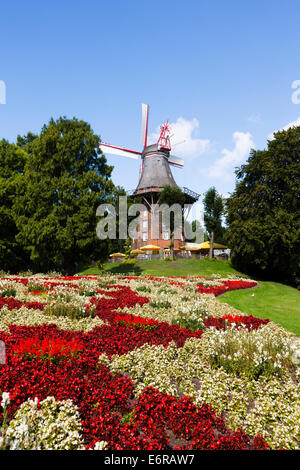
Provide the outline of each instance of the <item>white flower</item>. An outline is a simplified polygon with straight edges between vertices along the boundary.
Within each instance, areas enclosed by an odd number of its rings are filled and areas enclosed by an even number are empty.
[[[10,400],[10,396],[8,392],[3,392],[2,395],[2,399],[1,404],[2,408],[5,408],[8,404],[9,406]]]
[[[107,446],[107,442],[105,441],[99,441],[101,442],[96,442],[93,450],[105,450],[106,446]]]

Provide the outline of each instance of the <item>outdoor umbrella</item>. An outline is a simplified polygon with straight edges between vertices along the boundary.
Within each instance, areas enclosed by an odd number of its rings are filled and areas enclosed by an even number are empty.
[[[110,257],[114,258],[118,258],[125,257],[126,255],[122,253],[113,253],[109,255]]]
[[[162,248],[161,247],[154,245],[147,245],[140,248],[140,249],[144,251],[158,251]]]
[[[160,251],[161,247],[154,245],[150,245],[152,244],[148,245],[147,245],[140,248],[141,250],[146,251],[150,251],[152,255],[152,251]],[[151,255],[150,258],[151,260]]]
[[[213,248],[216,249],[227,249],[228,247],[224,245],[217,243],[213,243]],[[200,247],[200,249],[209,249],[210,247],[210,242],[208,241],[205,242],[199,245]]]
[[[180,247],[180,249],[189,250],[187,251],[192,251],[209,250],[210,248],[210,243],[211,242],[207,241],[200,244],[195,244],[197,243],[192,244],[188,244],[184,246]],[[213,243],[213,249],[227,249],[228,247],[224,245],[216,243]]]

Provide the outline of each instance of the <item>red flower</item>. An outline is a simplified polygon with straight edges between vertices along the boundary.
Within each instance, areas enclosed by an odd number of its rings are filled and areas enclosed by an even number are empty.
[[[10,420],[21,404],[29,398],[42,400],[49,396],[54,396],[56,400],[71,399],[78,408],[83,430],[83,437],[86,448],[93,448],[97,441],[104,440],[108,443],[108,449],[120,450],[203,449],[267,449],[268,446],[260,436],[251,437],[241,431],[231,432],[210,406],[204,403],[197,407],[189,397],[178,399],[151,387],[145,389],[138,398],[134,396],[131,377],[111,373],[104,365],[98,363],[99,354],[105,353],[109,356],[126,353],[145,344],[166,346],[173,340],[178,347],[182,347],[188,337],[202,338],[202,331],[193,331],[153,319],[117,312],[118,309],[148,303],[150,299],[139,295],[127,286],[114,284],[111,291],[97,291],[106,295],[102,298],[92,297],[89,304],[94,314],[110,323],[87,332],[61,330],[55,325],[43,325],[35,327],[10,325],[10,334],[0,331],[0,339],[6,346],[6,364],[0,364],[0,390],[9,392],[11,401],[6,411]],[[229,323],[244,324],[248,328],[256,328],[268,322],[250,316],[226,315],[221,318],[206,318],[206,326],[212,325],[218,328],[225,328]],[[98,279],[90,276],[59,276],[54,279],[43,279],[43,283],[50,291],[57,285],[63,285],[77,289],[79,285],[69,283],[80,279]],[[17,309],[24,305],[28,308],[44,308],[46,304],[35,302],[22,302],[12,298],[0,297],[0,308],[5,305],[10,309]],[[251,287],[249,282],[223,281],[219,289],[198,287],[199,291],[207,289],[216,295],[223,290]],[[15,278],[15,282],[21,282],[25,286],[29,283],[27,278]],[[169,279],[168,283],[185,286],[175,279]],[[0,424],[3,416],[3,410],[0,406]],[[162,281],[151,276],[152,281]]]

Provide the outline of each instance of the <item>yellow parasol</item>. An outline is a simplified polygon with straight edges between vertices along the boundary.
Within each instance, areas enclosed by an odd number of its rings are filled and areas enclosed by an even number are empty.
[[[137,249],[133,250],[129,253],[134,254],[144,254],[144,251],[140,250],[141,249]]]
[[[122,253],[113,253],[109,255],[110,257],[114,258],[118,258],[125,257],[126,255]]]
[[[210,248],[210,243],[211,242],[207,241],[200,244],[195,244],[197,243],[192,244],[188,244],[179,248],[182,250],[192,251],[209,250]],[[224,245],[216,243],[213,243],[213,249],[227,249],[228,247]]]
[[[148,245],[141,247],[140,250],[147,251],[158,251],[162,248],[161,247],[154,245]]]
[[[224,245],[216,243],[213,243],[213,249],[227,249],[228,247]],[[209,249],[210,247],[210,243],[211,242],[207,241],[201,244],[200,245],[201,248],[199,249]]]
[[[186,244],[185,246],[181,247],[180,246],[181,250],[192,251],[200,251],[198,250],[202,249],[202,244],[198,244],[194,243],[196,244]]]

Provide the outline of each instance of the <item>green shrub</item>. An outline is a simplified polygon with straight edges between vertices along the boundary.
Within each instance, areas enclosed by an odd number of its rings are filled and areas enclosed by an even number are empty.
[[[96,266],[97,268],[100,272],[104,270],[104,261],[99,260],[96,262]]]
[[[33,272],[29,270],[25,271],[20,271],[18,274],[18,276],[25,277],[31,277],[33,274]]]
[[[33,282],[29,282],[27,288],[29,292],[36,291],[47,292],[47,290],[46,286],[36,283]]]
[[[134,410],[130,412],[122,417],[120,421],[122,425],[123,424],[133,424],[135,421],[135,412]]]
[[[4,277],[9,276],[10,272],[9,271],[7,272],[1,269],[0,270],[0,277]]]
[[[146,286],[139,286],[141,287],[137,287],[136,290],[136,291],[141,292],[146,292],[151,293],[151,288]]]
[[[173,295],[177,293],[175,290],[170,289],[163,287],[165,288],[160,288],[158,291],[159,294],[169,294]]]
[[[47,277],[55,277],[62,276],[62,273],[60,272],[56,272],[58,271],[50,270],[52,271],[48,271],[46,274]]]
[[[81,296],[93,297],[97,295],[97,291],[92,291],[80,290],[79,293],[80,297]]]
[[[55,299],[59,303],[70,303],[72,300],[72,295],[66,292],[58,292],[56,293],[51,293],[51,298]]]
[[[98,282],[98,288],[101,289],[107,289],[110,285],[114,285],[116,282],[115,280],[111,279],[100,279]]]
[[[16,289],[14,288],[5,288],[7,289],[3,289],[0,293],[0,296],[3,297],[15,297],[16,295]]]
[[[171,307],[171,303],[168,301],[164,301],[160,302],[150,302],[149,305],[154,308],[169,308]]]
[[[57,304],[48,305],[45,307],[44,312],[47,315],[57,317],[64,317],[62,316],[68,317],[74,320],[78,320],[78,319],[87,317],[87,315],[86,310],[80,307],[72,305],[70,305],[62,303],[55,303]]]
[[[132,259],[133,258],[129,259],[124,259],[122,262],[122,264],[126,264],[126,265],[130,264],[128,265],[134,264],[136,263],[136,259]]]
[[[185,317],[176,320],[174,319],[172,322],[172,324],[176,324],[180,326],[182,328],[186,328],[193,331],[203,330],[204,326],[204,324],[202,321],[194,319],[184,318]]]

